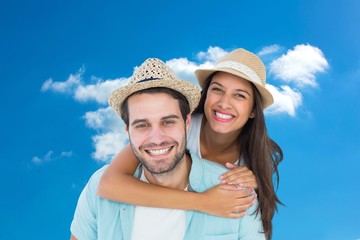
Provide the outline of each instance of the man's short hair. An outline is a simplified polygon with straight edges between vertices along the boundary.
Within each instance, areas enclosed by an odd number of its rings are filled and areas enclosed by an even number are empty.
[[[153,87],[155,88],[150,88],[142,90],[139,91],[132,94],[125,99],[121,105],[121,117],[125,123],[128,128],[129,124],[129,114],[128,99],[132,96],[140,94],[146,94],[144,93],[151,94],[164,93],[168,94],[178,101],[181,114],[185,122],[187,116],[190,112],[190,108],[189,103],[184,95],[172,89],[163,87]]]

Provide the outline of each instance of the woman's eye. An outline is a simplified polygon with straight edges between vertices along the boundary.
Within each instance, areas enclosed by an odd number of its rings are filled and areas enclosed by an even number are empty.
[[[240,98],[246,98],[245,95],[241,94],[235,94],[235,97]]]
[[[214,86],[211,90],[215,92],[222,92],[222,89],[215,87]]]

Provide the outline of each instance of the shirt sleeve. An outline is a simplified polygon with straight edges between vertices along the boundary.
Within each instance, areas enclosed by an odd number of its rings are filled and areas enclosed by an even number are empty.
[[[253,206],[252,206],[248,209],[248,213],[243,217],[242,217],[240,222],[239,233],[240,239],[245,239],[245,240],[249,239],[264,240],[266,239],[265,234],[263,230],[263,227],[261,217],[261,213],[256,214],[255,211],[258,205],[258,201],[257,198],[255,198]]]
[[[97,239],[97,211],[96,204],[98,198],[96,194],[97,189],[98,185],[98,182],[96,177],[97,173],[95,173],[91,178],[83,190],[79,198],[72,223],[70,229],[72,234],[79,240],[88,240]]]

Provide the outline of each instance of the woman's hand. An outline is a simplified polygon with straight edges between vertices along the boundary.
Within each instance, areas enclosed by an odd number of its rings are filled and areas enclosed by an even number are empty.
[[[200,193],[204,195],[200,211],[213,215],[221,217],[230,218],[240,218],[244,216],[247,212],[246,210],[253,205],[254,198],[256,197],[256,194],[252,194],[254,189],[250,188],[245,188],[247,189],[240,188],[235,185],[224,184],[220,184],[208,189],[206,192]]]
[[[241,167],[230,163],[226,163],[226,167],[230,170],[229,171],[220,176],[221,182],[224,183],[228,184],[237,185],[241,187],[244,187],[257,189],[257,183],[256,178],[252,171],[250,170],[246,167]]]

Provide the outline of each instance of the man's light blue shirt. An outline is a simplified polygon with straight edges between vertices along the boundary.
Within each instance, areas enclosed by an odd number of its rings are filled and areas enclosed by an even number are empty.
[[[80,240],[90,240],[94,239],[105,240],[119,239],[130,240],[133,226],[135,206],[123,203],[116,202],[101,198],[96,194],[100,179],[107,166],[104,166],[93,174],[89,181],[80,195],[74,216],[71,226],[71,233]],[[257,199],[254,205],[248,210],[248,214],[239,219],[222,218],[195,211],[186,211],[186,231],[184,239],[227,239],[231,240],[236,239],[265,239],[263,232],[260,213],[257,215],[253,214],[257,206]],[[219,164],[198,158],[195,154],[191,154],[192,160],[192,164],[189,179],[189,191],[202,192],[220,183],[219,176],[228,170]],[[140,169],[134,174],[139,178]]]

